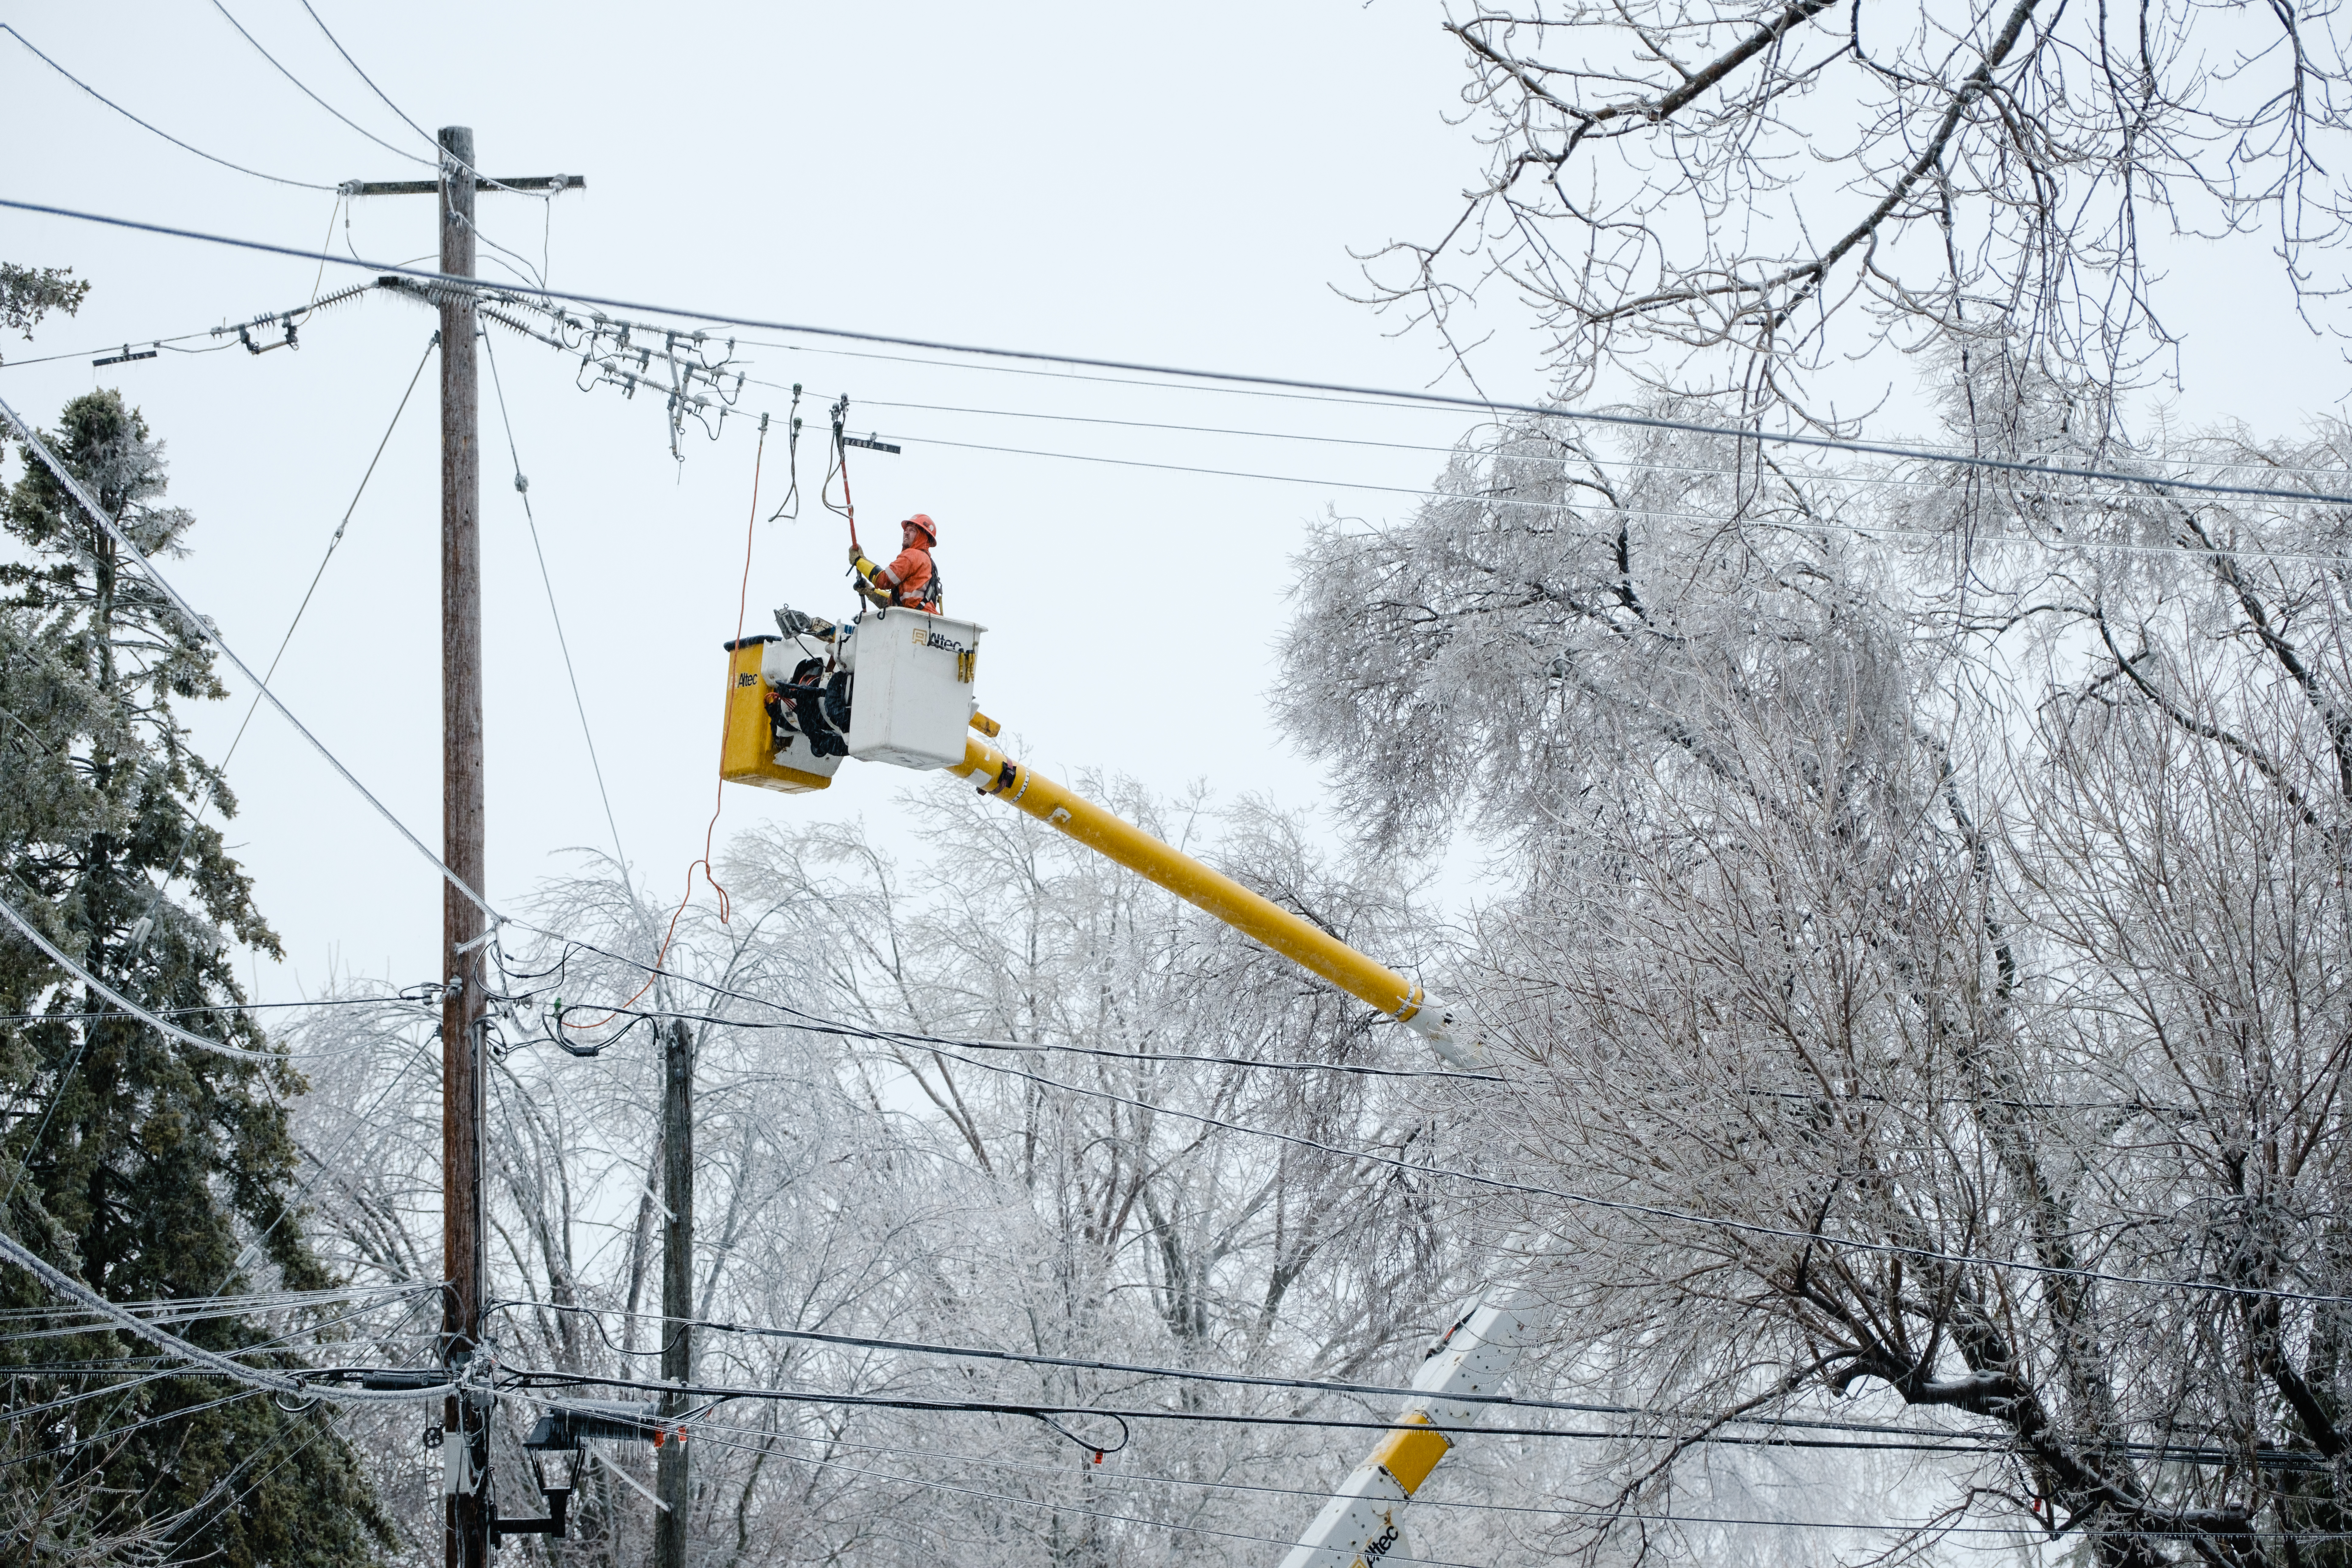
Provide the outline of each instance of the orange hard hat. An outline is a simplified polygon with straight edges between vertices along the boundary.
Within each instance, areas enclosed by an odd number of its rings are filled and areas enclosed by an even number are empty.
[[[928,514],[918,512],[903,521],[902,526],[911,527],[920,531],[931,545],[936,545],[938,539],[936,525]]]

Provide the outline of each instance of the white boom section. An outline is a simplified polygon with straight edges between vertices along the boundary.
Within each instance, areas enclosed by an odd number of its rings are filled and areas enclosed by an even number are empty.
[[[1491,1406],[1449,1399],[1447,1395],[1496,1394],[1522,1347],[1534,1341],[1542,1329],[1541,1303],[1517,1291],[1490,1291],[1482,1303],[1451,1331],[1413,1377],[1411,1387],[1426,1397],[1414,1401],[1371,1455],[1350,1475],[1284,1561],[1283,1568],[1373,1568],[1401,1545],[1401,1514],[1454,1442],[1448,1434],[1475,1426]]]

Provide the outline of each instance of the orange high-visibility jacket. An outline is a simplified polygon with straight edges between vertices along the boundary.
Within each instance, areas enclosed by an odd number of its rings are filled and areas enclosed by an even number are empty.
[[[922,603],[935,574],[929,548],[919,544],[907,547],[887,565],[877,569],[874,581],[890,592],[893,606],[935,608]]]

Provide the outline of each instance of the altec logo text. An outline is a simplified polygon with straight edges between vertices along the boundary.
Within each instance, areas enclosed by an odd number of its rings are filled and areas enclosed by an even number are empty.
[[[930,647],[959,654],[965,652],[963,645],[929,628],[917,627],[913,633],[913,646],[919,647]]]

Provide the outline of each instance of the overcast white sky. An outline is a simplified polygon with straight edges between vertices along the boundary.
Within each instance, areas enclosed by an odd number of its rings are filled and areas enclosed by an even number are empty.
[[[1468,130],[1446,124],[1463,69],[1433,5],[1400,0],[1171,6],[412,5],[394,9],[313,0],[361,66],[419,125],[471,124],[489,174],[584,174],[589,189],[554,203],[485,195],[483,230],[584,292],[919,336],[1399,386],[1426,385],[1445,368],[1439,349],[1336,295],[1357,278],[1348,250],[1441,229],[1479,163]],[[1270,728],[1263,698],[1306,523],[1328,506],[1374,521],[1404,514],[1430,480],[1438,452],[1137,429],[1013,416],[1088,416],[1445,447],[1465,418],[845,355],[805,342],[740,350],[754,376],[806,385],[805,468],[821,473],[824,403],[846,392],[854,426],[904,438],[904,456],[859,455],[854,476],[869,548],[913,509],[937,517],[951,611],[986,624],[981,700],[1048,770],[1101,769],[1312,806],[1318,780]],[[629,858],[652,891],[675,899],[711,809],[725,639],[734,632],[752,475],[751,419],[671,460],[658,400],[574,390],[574,363],[507,336],[497,343],[518,445]],[[172,446],[175,499],[201,520],[173,577],[250,660],[273,650],[434,327],[425,310],[381,297],[315,317],[298,353],[177,354],[95,372],[85,356],[0,369],[0,393],[37,421],[92,384],[121,385]],[[426,840],[439,839],[436,406],[428,371],[275,682],[284,699]],[[336,199],[211,165],[130,124],[0,37],[0,119],[9,196],[309,247],[326,237],[372,260],[425,258],[436,247],[430,198]],[[257,987],[276,998],[319,987],[336,965],[406,983],[432,976],[440,898],[433,874],[266,712],[230,767],[244,809],[232,832],[289,957]],[[219,157],[318,185],[429,173],[341,125],[274,70],[207,0],[0,5],[0,17],[123,107]],[[486,379],[484,489],[492,899],[512,902],[572,845],[608,843]],[[12,361],[230,323],[310,298],[315,265],[15,213],[0,214],[0,257],[74,268],[95,285],[81,316],[0,348]],[[2345,390],[2335,347],[2296,329],[2261,259],[2180,255],[2192,300],[2183,415],[2287,430]],[[399,150],[431,151],[339,58],[297,0],[227,0],[237,19],[312,90]],[[781,600],[844,614],[841,524],[812,503],[800,521],[756,529],[749,631]],[[720,835],[769,819],[851,815],[903,826],[906,773],[855,764],[820,798],[729,790]],[[1489,394],[1539,395],[1535,345],[1502,310],[1478,371]],[[1288,484],[948,447],[944,441],[1311,479]],[[216,759],[243,712],[243,693],[191,720]],[[761,514],[782,497],[785,452],[771,439]],[[751,388],[743,404],[782,413],[789,395]]]

